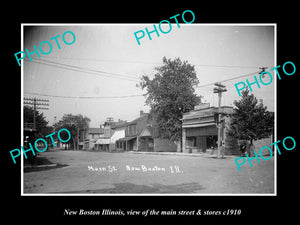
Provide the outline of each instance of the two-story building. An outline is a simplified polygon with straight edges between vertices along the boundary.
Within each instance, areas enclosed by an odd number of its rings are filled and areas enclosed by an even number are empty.
[[[116,146],[117,150],[128,151],[153,151],[154,149],[154,144],[152,136],[152,131],[151,122],[149,118],[149,114],[142,111],[140,111],[140,116],[136,119],[130,122],[126,123],[125,130],[125,137],[121,138],[116,141]]]
[[[82,147],[83,150],[88,150],[95,149],[95,147],[96,141],[104,136],[104,132],[103,128],[89,128],[88,130],[83,132],[84,141],[81,142],[83,146]]]
[[[116,140],[120,139],[125,137],[125,129],[127,121],[120,120],[120,119],[116,122],[113,121],[111,117],[110,120],[111,121],[103,123],[103,127],[101,124],[101,129],[102,127],[104,131],[104,135],[96,141],[95,145],[95,149],[101,151],[115,151],[116,149]]]
[[[182,120],[182,148],[183,152],[205,152],[208,150],[213,150],[217,149],[218,143],[218,126],[220,126],[221,132],[221,141],[223,141],[224,147],[224,154],[238,154],[238,144],[237,140],[233,138],[228,135],[228,130],[230,122],[230,117],[234,112],[233,108],[228,106],[222,106],[219,111],[219,107],[210,107],[208,103],[195,106],[195,109],[189,112],[184,114]],[[218,114],[221,114],[221,121],[219,125],[217,123]]]
[[[113,134],[110,138],[109,151],[123,151],[123,148],[119,146],[118,140],[125,137],[125,130],[127,125],[127,121],[123,121],[119,120],[118,123],[113,124],[112,126]]]

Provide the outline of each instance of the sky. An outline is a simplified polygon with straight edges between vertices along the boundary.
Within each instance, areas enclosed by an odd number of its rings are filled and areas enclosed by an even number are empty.
[[[24,34],[23,52],[27,48],[29,52],[34,52],[34,45],[39,46],[41,42],[46,41],[50,42],[53,50],[47,55],[40,54],[39,59],[36,54],[32,54],[33,61],[29,60],[28,56],[22,60],[23,75],[22,80],[23,97],[36,97],[42,99],[49,99],[49,110],[41,110],[50,125],[60,120],[64,114],[81,114],[91,119],[90,127],[98,127],[105,122],[107,117],[113,117],[115,121],[119,119],[130,121],[138,117],[141,110],[149,113],[149,108],[145,103],[144,91],[137,85],[142,75],[153,77],[156,67],[162,65],[162,57],[174,59],[178,57],[194,66],[199,82],[196,93],[203,96],[203,102],[208,102],[212,106],[218,106],[218,97],[213,92],[214,85],[212,83],[253,73],[260,70],[259,67],[268,67],[267,71],[275,66],[275,50],[274,25],[248,24],[181,24],[179,29],[176,24],[172,24],[172,30],[166,34],[160,33],[159,38],[155,33],[151,33],[152,41],[146,36],[140,40],[141,44],[139,46],[133,34],[140,30],[153,29],[153,24],[58,24],[53,25],[37,24],[23,24]],[[227,91],[222,94],[222,105],[233,106],[233,101],[240,99],[234,85],[238,82],[254,81],[254,75],[222,82],[226,87]],[[274,88],[276,83],[274,78],[271,84],[259,88],[253,84],[253,93],[258,99],[262,99],[264,104],[270,111],[274,111],[275,99]],[[74,44],[68,45],[63,42],[62,36],[67,31],[72,31],[76,38]],[[72,42],[73,38],[68,32],[65,36],[66,42]],[[41,49],[45,52],[50,51],[48,44],[43,44]],[[55,40],[50,40],[50,38],[60,35],[57,39],[61,48],[59,50]],[[265,84],[270,78],[266,77]],[[162,29],[167,30],[168,26]]]

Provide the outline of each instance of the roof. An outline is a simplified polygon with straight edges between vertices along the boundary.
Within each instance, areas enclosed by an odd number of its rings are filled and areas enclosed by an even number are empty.
[[[104,129],[102,128],[89,128],[88,133],[91,134],[103,134],[104,133]]]
[[[134,136],[132,137],[127,137],[121,138],[117,140],[119,142],[124,141],[128,141],[136,138],[138,136]]]
[[[182,119],[184,120],[197,118],[202,117],[200,118],[206,117],[210,117],[214,116],[214,114],[218,112],[218,107],[206,107],[208,108],[203,108],[195,110],[193,110],[184,114]],[[221,114],[233,114],[234,112],[234,111],[233,107],[227,106],[222,106],[220,109]]]
[[[149,113],[144,113],[143,115],[127,123],[127,125],[131,125],[135,124],[140,120],[145,119],[146,116],[148,119]]]
[[[142,137],[151,137],[152,135],[152,128],[147,126],[147,127],[144,128],[141,132],[139,136]]]
[[[111,127],[112,129],[125,128],[128,122],[126,121],[119,121],[121,122],[117,122],[113,123]]]
[[[118,139],[126,137],[125,136],[125,130],[116,130],[113,135],[112,135],[110,139],[110,143],[115,143]]]

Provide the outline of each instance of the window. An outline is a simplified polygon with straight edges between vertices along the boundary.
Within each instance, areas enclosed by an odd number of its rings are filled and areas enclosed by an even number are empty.
[[[197,146],[196,143],[196,137],[187,137],[186,140],[187,143],[186,143],[188,147],[196,147]]]
[[[136,126],[137,125],[131,125],[127,127],[127,129],[128,135],[135,135],[137,133]]]
[[[133,134],[136,134],[137,133],[136,126],[137,125],[133,125]]]

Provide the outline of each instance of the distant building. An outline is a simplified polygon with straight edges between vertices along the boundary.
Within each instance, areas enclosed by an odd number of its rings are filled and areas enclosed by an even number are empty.
[[[116,148],[115,144],[118,139],[125,137],[125,127],[127,122],[119,119],[117,122],[114,122],[113,118],[109,117],[106,122],[102,125],[99,127],[102,128],[104,132],[103,136],[96,141],[95,146],[95,150],[104,151],[114,151],[117,149]]]
[[[80,142],[80,149],[86,150],[90,150],[95,149],[95,145],[97,140],[100,138],[104,137],[104,129],[102,128],[89,128],[88,130],[82,133],[83,139],[85,139]]]
[[[125,130],[125,137],[121,138],[116,141],[116,148],[117,150],[128,151],[154,151],[154,141],[153,143],[152,133],[151,122],[149,118],[149,114],[142,111],[140,111],[140,116],[136,119],[130,122],[126,123]]]
[[[110,138],[109,151],[123,151],[123,146],[120,146],[118,142],[116,142],[120,139],[125,137],[125,131],[127,124],[127,122],[125,121],[120,121],[119,119],[119,123],[113,125],[112,128],[114,131],[113,135]]]

